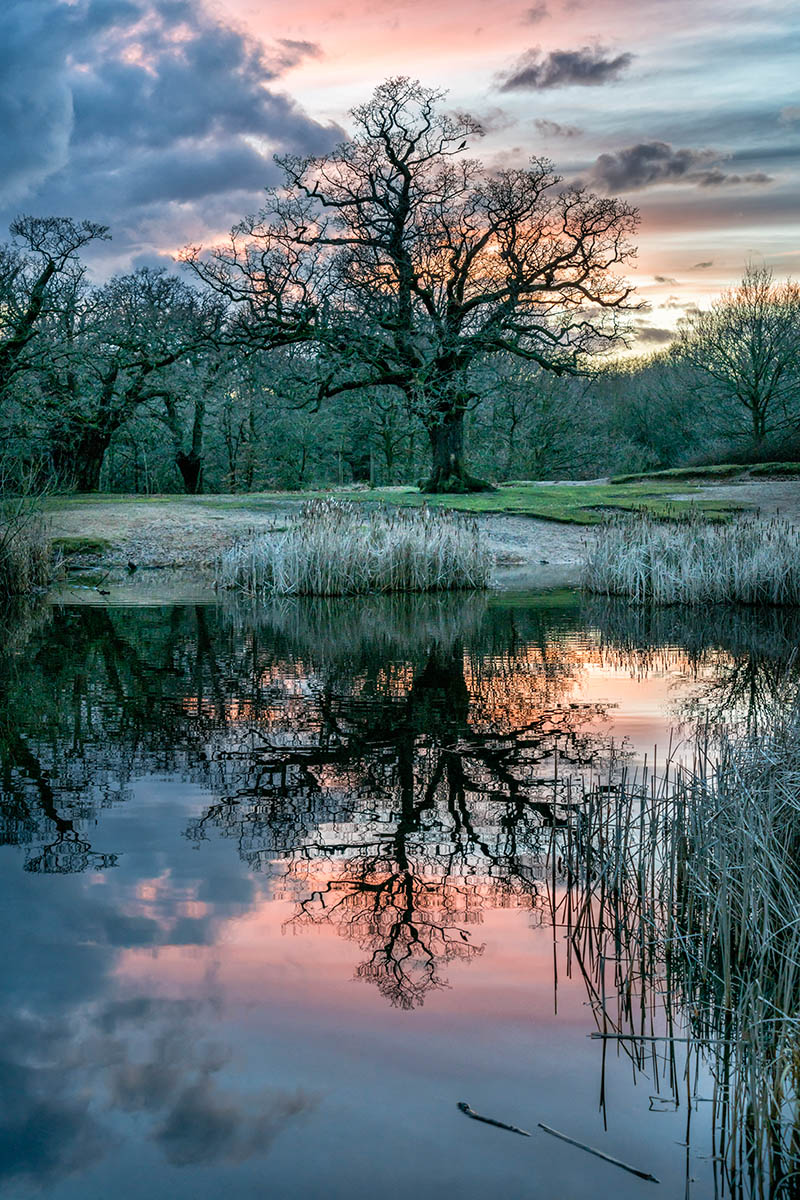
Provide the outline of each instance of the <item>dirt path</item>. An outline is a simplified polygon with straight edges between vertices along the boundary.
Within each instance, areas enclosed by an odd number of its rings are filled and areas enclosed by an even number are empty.
[[[206,587],[218,555],[238,537],[285,527],[301,500],[262,501],[256,498],[250,503],[240,497],[201,497],[132,501],[124,498],[68,502],[50,515],[53,538],[99,539],[109,543],[100,551],[70,559],[71,567],[107,571],[107,585],[117,591],[122,584],[140,594],[163,591],[168,575],[174,581]],[[575,582],[584,545],[594,534],[590,528],[502,514],[487,514],[479,517],[496,562],[494,583],[503,588],[543,587]],[[778,511],[800,525],[800,480],[715,484],[692,494],[713,496],[758,507],[764,516]],[[129,575],[128,562],[138,569]]]
[[[792,480],[769,480],[765,481],[747,480],[737,483],[723,483],[702,487],[689,495],[675,496],[680,499],[714,498],[723,501],[746,505],[758,510],[762,517],[779,515],[800,526],[800,478]]]

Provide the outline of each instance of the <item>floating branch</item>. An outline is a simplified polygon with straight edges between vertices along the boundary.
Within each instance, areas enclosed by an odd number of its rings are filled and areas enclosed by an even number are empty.
[[[483,1116],[474,1111],[467,1102],[459,1102],[457,1106],[461,1112],[473,1119],[526,1137],[531,1137],[530,1133],[516,1126]]]
[[[656,1183],[660,1182],[654,1175],[640,1170],[597,1149],[580,1142],[540,1122],[537,1126],[547,1133],[589,1153],[644,1180]]]

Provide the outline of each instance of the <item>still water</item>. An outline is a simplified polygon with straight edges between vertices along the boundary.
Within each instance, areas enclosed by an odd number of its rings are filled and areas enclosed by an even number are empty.
[[[563,919],[565,888],[552,847],[553,830],[568,821],[575,789],[653,765],[653,745],[680,757],[698,720],[750,720],[778,685],[800,631],[788,614],[693,619],[582,604],[563,594],[281,604],[257,612],[211,607],[110,608],[66,606],[20,616],[6,628],[2,650],[0,862],[0,1195],[66,1198],[341,1198],[634,1197],[657,1194],[651,1184],[542,1133],[540,1121],[660,1178],[662,1196],[713,1197],[711,1107],[701,1066],[687,1088],[680,1059],[588,1036],[617,1026],[613,973],[575,956]],[[466,1118],[456,1102],[531,1131],[530,1140]]]

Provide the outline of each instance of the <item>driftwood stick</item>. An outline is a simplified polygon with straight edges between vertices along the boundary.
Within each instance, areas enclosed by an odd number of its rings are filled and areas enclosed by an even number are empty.
[[[656,1183],[660,1182],[654,1175],[642,1171],[606,1154],[599,1150],[578,1141],[540,1122],[538,1126],[547,1133],[589,1153],[642,1179]]]
[[[482,1116],[475,1111],[465,1102],[459,1102],[457,1106],[461,1112],[471,1118],[490,1125],[527,1137],[531,1137],[530,1133],[513,1125]]]

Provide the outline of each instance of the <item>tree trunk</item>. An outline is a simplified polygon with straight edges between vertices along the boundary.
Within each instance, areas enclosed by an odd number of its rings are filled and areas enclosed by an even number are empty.
[[[95,437],[84,440],[79,452],[78,460],[76,464],[75,480],[77,490],[83,492],[94,492],[99,489],[100,479],[104,458],[108,443],[108,439],[101,437]]]
[[[185,453],[179,450],[175,457],[176,465],[181,475],[184,486],[185,493],[191,495],[198,495],[202,493],[202,484],[203,464],[201,456],[193,452]]]
[[[430,477],[421,484],[421,491],[428,493],[461,493],[496,490],[489,482],[474,477],[466,469],[464,458],[464,414],[460,411],[446,415],[442,420],[428,426],[432,452],[432,471]]]
[[[766,413],[764,409],[756,403],[751,405],[751,417],[753,438],[756,444],[762,443],[766,435]]]
[[[79,492],[95,492],[99,489],[100,476],[106,451],[110,441],[110,435],[95,429],[70,434],[63,432],[57,437],[51,456],[55,475],[57,479],[70,484]]]

